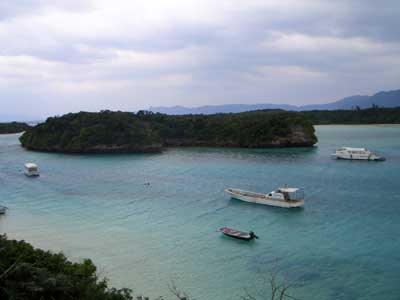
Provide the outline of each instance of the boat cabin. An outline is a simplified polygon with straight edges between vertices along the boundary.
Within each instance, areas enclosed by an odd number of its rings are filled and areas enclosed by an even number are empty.
[[[274,191],[269,194],[269,196],[274,197],[272,198],[279,199],[285,201],[296,201],[303,200],[304,198],[304,192],[302,189],[296,188],[285,187],[281,187]]]
[[[350,154],[361,154],[370,153],[370,151],[366,148],[357,148],[347,147],[343,147],[336,150],[338,152],[346,152]]]

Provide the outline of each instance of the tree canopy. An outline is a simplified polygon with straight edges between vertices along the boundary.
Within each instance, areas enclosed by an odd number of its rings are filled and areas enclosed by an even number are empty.
[[[17,133],[25,131],[29,129],[30,127],[28,124],[19,122],[12,122],[8,123],[0,123],[0,134],[6,134]]]
[[[78,299],[83,300],[132,300],[131,291],[128,289],[117,289],[108,287],[107,280],[98,278],[95,265],[88,258],[80,263],[75,263],[68,261],[66,257],[61,253],[53,253],[34,248],[29,244],[23,241],[10,240],[4,235],[0,235],[0,299],[9,300],[74,300]]]
[[[314,125],[323,124],[400,124],[400,108],[380,108],[374,104],[373,107],[366,109],[360,109],[358,106],[351,110],[320,110],[306,111],[302,112]]]
[[[71,152],[140,152],[161,151],[163,147],[174,146],[193,146],[246,147],[250,148],[265,147],[310,146],[317,142],[312,124],[300,113],[277,110],[262,110],[250,112],[226,114],[202,115],[179,115],[173,116],[143,111],[137,113],[104,111],[97,113],[86,112],[72,113],[59,117],[53,117],[25,132],[20,139],[22,146],[33,150]]]

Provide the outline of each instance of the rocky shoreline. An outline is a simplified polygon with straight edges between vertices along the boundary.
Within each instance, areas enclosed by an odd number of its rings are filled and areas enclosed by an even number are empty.
[[[35,147],[27,146],[23,147],[28,150],[42,152],[66,153],[75,154],[103,154],[122,153],[120,154],[127,153],[159,153],[163,151],[165,147],[159,144],[155,145],[136,146],[128,145],[99,145],[83,148],[79,148],[73,149],[70,148],[66,149],[58,146],[40,147]]]

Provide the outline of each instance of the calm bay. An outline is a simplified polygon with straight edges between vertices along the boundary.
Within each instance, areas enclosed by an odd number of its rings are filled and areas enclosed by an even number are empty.
[[[101,155],[72,155],[32,152],[21,148],[16,134],[0,136],[0,204],[10,207],[8,213],[0,218],[0,232],[16,239],[23,239],[40,248],[63,252],[74,261],[90,257],[99,268],[99,275],[108,277],[113,285],[132,288],[135,292],[153,297],[164,295],[169,299],[168,284],[172,281],[196,299],[240,299],[245,287],[257,294],[268,290],[261,287],[262,277],[277,264],[287,281],[295,284],[292,294],[298,298],[315,300],[328,299],[399,299],[400,257],[400,125],[371,125],[367,126],[315,126],[319,142],[314,148],[262,149],[204,148],[172,148],[159,154]],[[306,197],[304,209],[291,210],[254,205],[230,199],[224,191],[228,186],[266,193],[285,184],[304,188]],[[388,159],[384,162],[336,161],[329,156],[338,146],[371,147]],[[215,231],[222,226],[255,231],[260,239],[250,243],[242,242],[223,237]],[[41,173],[40,178],[26,178],[22,171],[23,164],[29,161],[38,163]]]

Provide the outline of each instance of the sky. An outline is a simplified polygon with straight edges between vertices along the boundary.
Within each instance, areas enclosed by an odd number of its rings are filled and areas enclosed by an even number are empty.
[[[97,111],[103,109],[133,111],[154,106],[194,106],[233,103],[284,103],[297,105],[329,102],[355,94],[372,94],[380,90],[400,89],[400,1],[338,0],[334,1],[300,0],[201,0],[0,0],[0,115],[15,115],[41,118],[76,111]]]

